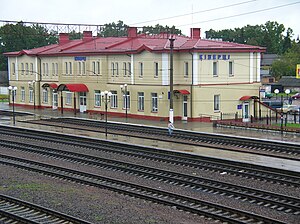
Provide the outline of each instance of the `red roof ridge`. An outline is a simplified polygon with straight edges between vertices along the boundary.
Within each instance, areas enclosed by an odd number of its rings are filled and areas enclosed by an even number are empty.
[[[81,42],[76,43],[67,47],[63,48],[60,49],[60,52],[70,49],[74,47],[76,47],[89,42],[95,41],[95,38],[94,38],[90,40],[81,40]],[[71,42],[67,42],[69,43],[65,43],[68,44],[73,43]],[[74,39],[73,41],[75,41]]]

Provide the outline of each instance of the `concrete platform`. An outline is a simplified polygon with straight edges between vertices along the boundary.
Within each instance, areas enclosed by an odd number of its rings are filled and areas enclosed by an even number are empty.
[[[193,154],[193,153],[211,157],[244,162],[277,168],[291,170],[300,172],[300,162],[283,159],[278,159],[270,157],[254,155],[249,153],[242,153],[195,146],[189,146],[153,140],[149,140],[124,136],[108,134],[107,139],[110,140],[142,145],[147,145],[153,147],[175,150]],[[175,121],[174,125],[176,129],[183,129],[201,132],[219,133],[236,136],[245,136],[253,138],[262,138],[272,140],[300,143],[299,135],[289,134],[285,134],[281,135],[280,133],[239,129],[225,128],[219,128],[213,127],[212,123],[189,122],[179,121]],[[74,130],[66,128],[47,127],[43,125],[36,125],[22,122],[18,122],[21,120],[30,119],[35,119],[57,117],[74,117],[88,119],[101,120],[101,115],[91,115],[84,113],[77,113],[76,116],[71,112],[65,111],[62,115],[60,111],[49,109],[36,109],[36,110],[20,107],[16,107],[15,110],[19,112],[28,112],[32,113],[32,116],[20,117],[16,117],[16,126],[38,129],[43,129],[65,133],[74,134]],[[108,121],[122,122],[152,126],[166,127],[167,132],[167,122],[163,121],[141,120],[128,118],[126,122],[126,117],[115,117],[109,116]],[[105,134],[78,130],[76,134],[80,135],[105,139]],[[12,118],[8,117],[0,117],[0,123],[8,125],[12,125]],[[6,103],[0,103],[0,110],[11,110],[12,108]]]

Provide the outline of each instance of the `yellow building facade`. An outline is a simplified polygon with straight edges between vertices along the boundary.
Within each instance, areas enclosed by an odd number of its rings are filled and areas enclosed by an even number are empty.
[[[145,35],[138,35],[135,28],[128,28],[128,37],[92,37],[92,32],[84,32],[82,40],[69,40],[67,34],[61,34],[58,44],[17,52],[9,52],[4,54],[8,57],[9,67],[9,84],[17,87],[15,105],[43,108],[51,108],[55,110],[71,110],[84,113],[104,113],[104,103],[101,93],[108,91],[112,93],[108,107],[108,113],[114,115],[136,118],[153,119],[168,119],[170,102],[170,77],[171,63],[169,38],[165,34],[149,36]],[[175,119],[200,121],[220,119],[222,114],[238,114],[246,120],[255,113],[254,103],[251,97],[241,101],[242,96],[258,96],[260,84],[260,66],[261,54],[266,49],[259,47],[212,40],[200,39],[200,29],[194,27],[191,31],[191,37],[175,36],[173,52],[173,91],[172,95],[174,114]],[[126,87],[127,93],[123,92]]]

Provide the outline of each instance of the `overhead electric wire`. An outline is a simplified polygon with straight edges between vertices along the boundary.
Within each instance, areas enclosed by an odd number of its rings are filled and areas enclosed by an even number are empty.
[[[249,1],[243,2],[227,5],[214,8],[203,10],[195,12],[189,13],[178,15],[168,17],[157,19],[150,20],[136,23],[131,24],[133,25],[140,24],[151,22],[157,21],[170,19],[175,18],[191,15],[212,11],[226,8],[240,5],[245,4],[252,2],[258,1],[256,0],[251,0]]]
[[[257,13],[267,11],[284,7],[293,5],[298,4],[300,3],[300,1],[298,1],[296,2],[290,3],[281,5],[268,8],[256,10],[254,11],[242,13],[234,15],[233,15],[222,17],[217,18],[208,20],[200,21],[187,24],[180,25],[176,26],[178,27],[186,26],[199,23],[204,23],[216,21],[223,19],[226,19],[241,16]]]

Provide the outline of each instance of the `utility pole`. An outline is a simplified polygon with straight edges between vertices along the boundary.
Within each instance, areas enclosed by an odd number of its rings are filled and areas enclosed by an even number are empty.
[[[170,42],[170,97],[170,104],[169,117],[169,121],[173,123],[174,121],[173,103],[173,54],[174,42],[175,40],[172,35],[169,40]]]

